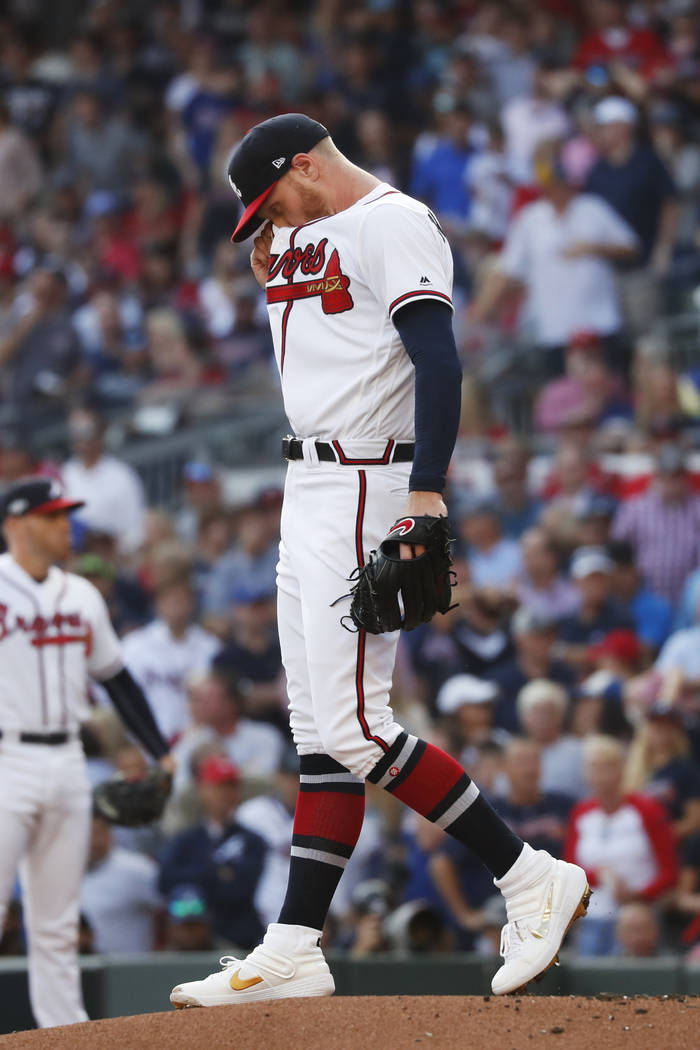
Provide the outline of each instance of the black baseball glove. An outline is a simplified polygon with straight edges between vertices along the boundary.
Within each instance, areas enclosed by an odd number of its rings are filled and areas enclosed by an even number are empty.
[[[142,779],[127,779],[120,773],[96,786],[93,798],[94,811],[109,823],[130,827],[136,827],[148,824],[160,818],[172,788],[172,776],[158,765],[149,770]]]
[[[396,521],[376,551],[372,551],[366,565],[354,571],[350,617],[357,628],[375,634],[394,631],[399,629],[410,630],[431,619],[437,612],[446,613],[451,607],[451,591],[453,579],[448,518],[427,516],[407,517]],[[425,552],[411,559],[400,559],[401,543],[425,546]]]

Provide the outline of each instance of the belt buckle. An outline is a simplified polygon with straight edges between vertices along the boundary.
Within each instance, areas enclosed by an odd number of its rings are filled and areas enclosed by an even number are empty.
[[[287,460],[287,461],[291,461],[291,444],[294,439],[294,435],[289,434],[282,438],[282,450],[283,458]]]

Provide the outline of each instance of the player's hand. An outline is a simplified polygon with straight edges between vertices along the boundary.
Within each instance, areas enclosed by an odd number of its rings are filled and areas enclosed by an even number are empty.
[[[158,764],[167,772],[172,776],[174,776],[176,771],[176,763],[171,753],[168,753],[161,758]]]
[[[254,246],[250,257],[251,267],[256,280],[261,288],[265,288],[266,284],[269,264],[270,249],[273,235],[272,223],[267,221],[260,234],[254,238]]]
[[[442,517],[447,516],[447,509],[442,497],[439,493],[423,491],[414,491],[409,494],[405,514],[412,517],[423,516]],[[425,550],[424,546],[420,545],[400,544],[400,558],[409,559],[420,556]]]

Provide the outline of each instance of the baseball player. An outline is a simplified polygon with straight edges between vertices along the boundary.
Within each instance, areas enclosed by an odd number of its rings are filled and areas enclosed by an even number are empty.
[[[80,723],[87,715],[87,676],[102,682],[126,724],[143,746],[172,773],[174,765],[142,693],[123,666],[119,644],[101,595],[89,581],[55,566],[70,554],[70,512],[84,504],[66,498],[58,481],[34,476],[16,483],[4,495],[0,508],[8,551],[0,556],[0,866],[0,929],[19,868],[29,952],[29,989],[33,1014],[40,1027],[68,1024],[88,1019],[82,1001],[77,953],[80,884],[87,857],[91,817],[91,793],[79,736]]]
[[[331,995],[335,985],[318,943],[330,901],[362,827],[365,779],[385,789],[471,848],[489,869],[506,900],[508,919],[501,938],[504,963],[492,981],[495,994],[519,989],[554,963],[568,927],[585,909],[589,892],[584,871],[533,849],[508,830],[459,763],[438,748],[405,732],[395,721],[388,703],[398,632],[345,631],[336,600],[347,591],[351,570],[363,567],[393,521],[392,537],[413,533],[417,522],[446,516],[442,493],[459,421],[461,372],[452,331],[451,250],[434,215],[424,206],[352,164],[336,148],[323,125],[300,114],[287,114],[259,123],[241,140],[229,163],[229,181],[245,208],[232,239],[241,241],[263,226],[255,240],[250,264],[266,295],[286,411],[297,438],[284,440],[288,463],[277,580],[279,631],[290,701],[290,720],[301,769],[287,892],[278,921],[269,926],[262,944],[243,960],[224,957],[221,970],[202,980],[178,985],[170,995],[175,1006],[205,1006],[289,997]],[[402,542],[400,555],[422,565],[423,545]]]

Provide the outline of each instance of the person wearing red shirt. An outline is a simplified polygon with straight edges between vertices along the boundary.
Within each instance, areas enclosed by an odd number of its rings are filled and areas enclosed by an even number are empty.
[[[590,7],[591,18],[595,28],[583,37],[573,58],[575,68],[584,71],[594,65],[621,66],[646,79],[652,78],[659,68],[669,64],[669,59],[658,37],[648,29],[634,27],[627,25],[625,0],[597,0]]]
[[[588,920],[577,942],[579,955],[610,955],[614,950],[614,934],[619,908],[630,901],[654,902],[677,884],[678,860],[670,821],[660,803],[639,793],[624,794],[622,789],[624,757],[620,744],[613,737],[591,736],[584,743],[585,771],[592,795],[577,805],[570,815],[564,857],[584,867],[593,891]]]

